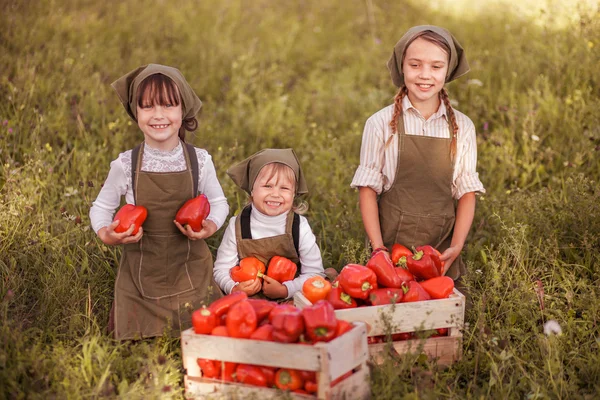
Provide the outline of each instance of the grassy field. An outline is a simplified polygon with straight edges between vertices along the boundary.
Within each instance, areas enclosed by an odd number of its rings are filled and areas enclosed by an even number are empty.
[[[412,25],[428,23],[446,26],[466,48],[472,71],[448,87],[456,108],[471,117],[478,131],[479,172],[488,194],[481,196],[465,255],[470,272],[467,278],[473,305],[467,314],[463,359],[447,370],[413,356],[372,369],[373,399],[460,398],[593,399],[600,394],[600,95],[600,14],[594,2],[519,2],[519,8],[498,0],[473,8],[474,1],[444,2],[357,0],[249,1],[233,0],[181,1],[0,0],[0,399],[99,398],[183,398],[179,341],[163,338],[133,343],[115,343],[104,334],[120,249],[103,246],[89,226],[88,210],[107,174],[111,159],[142,140],[141,132],[128,119],[109,83],[139,65],[155,62],[179,67],[204,102],[199,129],[189,141],[211,152],[233,214],[246,200],[224,173],[229,165],[264,147],[294,147],[301,158],[310,189],[308,218],[318,238],[326,266],[338,267],[364,258],[363,231],[355,191],[349,187],[358,159],[363,125],[368,116],[391,102],[394,92],[385,64],[397,39]],[[553,319],[562,327],[562,335],[544,335],[543,325]],[[215,252],[222,232],[208,241]]]

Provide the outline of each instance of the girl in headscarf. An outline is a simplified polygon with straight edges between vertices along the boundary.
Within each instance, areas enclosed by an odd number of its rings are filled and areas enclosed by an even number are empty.
[[[360,208],[365,229],[373,251],[389,251],[395,243],[410,247],[430,244],[441,253],[445,274],[455,279],[466,272],[460,254],[473,220],[476,200],[474,194],[486,192],[476,173],[477,150],[474,125],[468,117],[452,107],[444,84],[468,73],[469,67],[463,49],[455,38],[445,29],[434,26],[417,26],[408,30],[396,45],[388,64],[393,83],[399,88],[393,104],[377,112],[367,120],[364,130],[360,155],[360,164],[350,185],[359,189]]]
[[[166,330],[176,337],[181,330],[191,327],[190,309],[196,309],[222,295],[213,279],[213,260],[205,239],[214,234],[223,224],[228,214],[229,208],[208,151],[185,143],[185,132],[195,130],[198,124],[196,118],[202,103],[178,69],[150,63],[130,72],[112,84],[129,116],[137,123],[144,136],[144,141],[134,149],[123,152],[112,162],[108,176],[90,211],[91,226],[106,245],[124,245],[115,285],[114,301],[109,326],[117,339],[145,338],[162,335]],[[200,194],[207,195],[211,210],[200,231],[196,232],[174,221],[176,213],[185,202]],[[114,232],[120,221],[111,221],[123,195],[127,204],[143,205],[149,213],[142,228],[132,225],[127,231],[120,233]]]

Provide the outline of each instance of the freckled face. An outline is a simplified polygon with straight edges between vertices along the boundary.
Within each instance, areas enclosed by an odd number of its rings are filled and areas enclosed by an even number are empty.
[[[441,48],[435,44],[422,38],[416,38],[408,47],[405,54],[402,67],[405,84],[408,90],[408,95],[411,102],[418,110],[420,106],[429,107],[435,107],[439,101],[438,95],[444,86],[446,76],[448,69],[448,54]]]
[[[252,192],[252,204],[260,213],[270,216],[276,216],[288,212],[292,209],[295,192],[295,182],[293,170],[291,170],[284,172],[280,170],[273,174],[274,164],[269,164],[262,168],[255,181]]]

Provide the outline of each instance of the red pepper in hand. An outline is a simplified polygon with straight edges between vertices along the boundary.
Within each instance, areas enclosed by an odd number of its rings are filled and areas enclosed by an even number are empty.
[[[288,343],[292,343],[297,342],[304,330],[304,320],[300,310],[297,309],[293,311],[285,311],[274,314],[271,319],[271,323],[273,326],[273,339],[275,342]]]
[[[438,268],[440,272],[439,275],[443,275],[445,262],[440,260],[441,254],[437,249],[429,245],[422,245],[424,246],[420,246],[415,249],[417,251],[423,251],[425,255],[426,254],[430,255]]]
[[[400,244],[394,244],[392,247],[391,259],[394,265],[402,267],[406,267],[407,263],[407,259],[413,255],[412,251],[406,247]]]
[[[396,274],[401,278],[402,283],[405,283],[415,279],[413,275],[404,267],[396,267],[395,270]]]
[[[282,368],[277,371],[275,378],[275,383],[276,387],[282,390],[288,390],[292,391],[297,390],[302,388],[304,383],[300,374],[297,370],[290,369],[286,368]]]
[[[395,288],[400,288],[402,283],[401,279],[395,272],[393,263],[386,252],[378,252],[368,260],[366,267],[371,269],[376,274],[378,285],[382,287]]]
[[[349,331],[353,329],[353,325],[349,322],[344,320],[338,320],[337,328],[335,337],[338,337]]]
[[[302,310],[302,314],[304,321],[308,338],[314,342],[322,341],[327,342],[331,340],[335,337],[337,329],[337,320],[333,306],[325,300],[320,300],[314,305],[307,307]]]
[[[438,277],[432,278],[424,281],[420,283],[423,289],[434,299],[439,299],[448,298],[453,292],[454,287],[454,283],[453,279],[447,276],[440,276]]]
[[[246,299],[233,305],[227,314],[226,324],[229,335],[234,338],[249,338],[252,333],[256,330],[257,324],[257,318],[255,310]]]
[[[328,296],[326,300],[331,303],[336,310],[341,309],[356,308],[357,304],[356,300],[346,293],[343,290],[339,284],[339,281],[333,284]]]
[[[200,308],[202,309],[195,310],[192,314],[192,324],[194,328],[194,332],[197,334],[210,334],[214,328],[218,325],[218,320],[215,313],[205,307]]]
[[[147,209],[142,206],[138,206],[131,204],[125,204],[115,215],[113,221],[119,220],[120,221],[118,225],[114,230],[118,233],[122,233],[127,231],[133,223],[135,227],[132,233],[133,236],[138,233],[139,229],[147,218]]]
[[[305,281],[302,288],[302,292],[307,299],[313,304],[320,300],[326,299],[331,289],[331,284],[321,276],[315,276],[310,278]]]
[[[240,301],[248,299],[247,293],[239,291],[230,294],[219,299],[210,304],[208,308],[213,311],[219,320],[223,315],[227,313],[230,307]]]
[[[293,280],[297,271],[297,265],[290,260],[284,257],[278,256],[273,256],[269,262],[266,275],[276,280],[280,283],[287,281]]]
[[[409,281],[403,288],[405,293],[403,298],[401,302],[413,302],[426,300],[430,300],[431,296],[426,292],[418,282],[414,281]]]
[[[440,276],[440,271],[439,264],[440,262],[439,257],[430,254],[426,254],[424,251],[420,250],[421,251],[415,251],[415,254],[407,259],[407,267],[409,271],[413,274],[416,279],[420,280],[429,279],[435,277]]]
[[[200,368],[202,372],[202,376],[206,378],[219,378],[221,370],[221,362],[219,361],[197,358],[197,363]]]
[[[244,364],[239,364],[236,369],[235,377],[238,382],[255,386],[263,387],[267,387],[267,380],[263,372],[260,367],[252,365]]]
[[[260,278],[263,276],[265,269],[265,265],[260,260],[255,257],[246,257],[241,260],[240,261],[239,265],[234,267],[230,269],[230,275],[232,279],[236,282],[243,282],[256,279],[257,277]]]
[[[393,304],[400,303],[404,295],[403,289],[399,288],[380,288],[374,290],[370,292],[369,298],[371,305],[376,306],[380,305]]]
[[[339,283],[345,293],[354,298],[361,299],[367,299],[369,295],[370,291],[377,288],[377,277],[372,270],[363,266],[356,264],[348,264],[341,270],[339,277]]]
[[[194,232],[199,232],[202,228],[203,222],[210,212],[210,205],[207,197],[203,194],[198,196],[185,202],[183,206],[178,211],[176,215],[175,220],[181,224],[182,226],[189,225]]]
[[[274,340],[273,339],[273,326],[270,324],[266,324],[259,327],[251,334],[249,338],[253,340],[270,341]]]
[[[277,303],[263,299],[257,299],[249,298],[247,301],[251,304],[255,311],[257,316],[257,321],[259,324],[265,319],[269,316],[270,312],[274,309]]]

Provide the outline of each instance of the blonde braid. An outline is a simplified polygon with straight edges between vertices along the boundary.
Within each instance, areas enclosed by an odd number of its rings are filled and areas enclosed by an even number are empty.
[[[389,123],[389,125],[392,130],[392,135],[388,139],[385,145],[386,149],[393,139],[393,135],[397,133],[398,120],[402,115],[402,100],[408,92],[406,86],[402,86],[395,95],[394,100],[394,112],[391,120]]]
[[[448,94],[445,88],[442,88],[440,95],[440,99],[444,102],[449,118],[449,125],[451,129],[452,133],[451,138],[451,147],[450,149],[451,159],[454,160],[456,154],[457,144],[457,137],[459,129],[455,114],[450,102]]]

